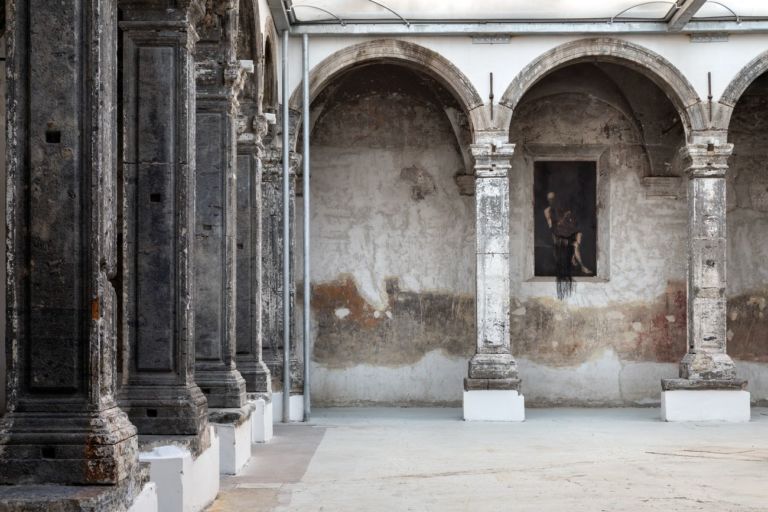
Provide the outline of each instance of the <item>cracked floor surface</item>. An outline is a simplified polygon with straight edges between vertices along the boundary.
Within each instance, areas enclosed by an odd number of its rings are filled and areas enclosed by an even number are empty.
[[[749,424],[673,424],[658,421],[659,409],[528,409],[528,420],[521,424],[467,423],[460,420],[460,409],[383,409],[359,408],[316,410],[311,425],[277,425],[275,439],[270,444],[253,446],[253,457],[241,476],[225,478],[211,512],[322,511],[332,512],[355,511],[563,511],[768,511],[768,409],[754,408]]]

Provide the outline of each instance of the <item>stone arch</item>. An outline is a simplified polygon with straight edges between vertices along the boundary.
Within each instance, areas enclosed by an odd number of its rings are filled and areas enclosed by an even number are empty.
[[[756,79],[768,71],[768,51],[765,51],[753,59],[737,73],[726,88],[718,103],[718,111],[714,121],[715,127],[719,129],[726,130],[729,128],[732,115],[737,103],[743,94]]]
[[[265,24],[265,33],[263,37],[263,45],[261,51],[260,63],[262,67],[262,88],[261,86],[262,106],[262,110],[272,110],[276,112],[278,108],[278,91],[277,68],[278,57],[276,41],[278,37],[272,18],[268,17]]]
[[[433,78],[455,97],[467,115],[472,137],[475,133],[488,129],[489,123],[482,99],[469,80],[455,65],[439,54],[422,46],[406,41],[390,39],[384,39],[360,43],[342,49],[327,57],[310,71],[310,102],[314,100],[323,89],[342,73],[362,64],[381,63],[399,64],[425,73]],[[302,91],[300,83],[291,96],[289,106],[295,112],[301,112]],[[297,137],[293,137],[294,145]]]
[[[593,61],[611,62],[625,66],[643,74],[661,88],[676,108],[682,120],[687,138],[691,138],[692,132],[706,129],[707,125],[700,100],[694,88],[683,74],[664,58],[648,49],[627,41],[609,38],[590,38],[569,42],[552,49],[540,56],[524,68],[508,86],[500,101],[499,126],[507,128],[512,119],[512,114],[525,93],[545,76],[556,70],[575,63]]]

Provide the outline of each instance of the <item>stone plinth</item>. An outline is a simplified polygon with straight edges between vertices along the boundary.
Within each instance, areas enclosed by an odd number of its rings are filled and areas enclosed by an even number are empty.
[[[299,394],[291,394],[289,404],[290,408],[289,417],[289,422],[302,422],[304,419],[304,396]],[[279,423],[284,422],[283,413],[283,394],[279,392],[272,393],[272,403],[273,419],[274,423]]]
[[[251,456],[252,423],[256,410],[256,405],[250,402],[240,409],[210,409],[209,420],[214,427],[219,438],[220,448],[220,474],[236,475],[245,467]]]
[[[150,478],[157,486],[157,491],[159,510],[163,512],[195,512],[204,510],[215,498],[219,491],[220,455],[219,439],[212,426],[209,426],[202,445],[198,436],[166,436],[158,437],[152,436],[142,437],[140,460],[149,465]]]
[[[273,403],[270,397],[265,398],[259,397],[252,401],[255,407],[255,410],[252,421],[252,443],[262,443],[269,442],[273,436],[273,426],[274,416]]]
[[[751,411],[750,394],[746,389],[747,381],[738,379],[702,380],[676,379],[663,379],[662,383],[661,406],[661,417],[663,421],[673,422],[684,421],[709,421],[746,422],[750,421]]]

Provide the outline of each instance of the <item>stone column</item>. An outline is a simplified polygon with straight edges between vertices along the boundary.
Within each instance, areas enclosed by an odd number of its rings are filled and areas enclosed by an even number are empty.
[[[207,400],[194,380],[193,267],[195,136],[195,83],[193,51],[196,40],[195,23],[203,13],[202,1],[121,0],[123,107],[123,239],[122,275],[124,308],[122,329],[127,361],[121,402],[141,434],[168,435],[207,435]]]
[[[262,253],[262,322],[264,346],[264,359],[270,370],[274,390],[281,390],[283,381],[283,260],[282,256],[283,238],[282,177],[281,147],[271,146],[266,149],[262,177],[262,220],[263,224]],[[296,357],[295,292],[295,258],[292,257],[291,273],[290,308],[292,349],[291,354],[291,381],[292,393],[302,393],[301,369]],[[291,239],[289,243],[290,251],[295,257],[295,225],[296,172],[300,164],[300,156],[291,152],[290,206]],[[281,125],[279,119],[276,126]]]
[[[196,49],[197,73],[197,120],[195,262],[195,307],[196,381],[208,398],[209,408],[240,408],[246,403],[245,382],[236,368],[235,358],[236,328],[235,324],[236,290],[236,243],[237,97],[243,84],[244,70],[234,57],[237,33],[237,6],[235,2],[223,2],[220,10],[210,11],[201,24],[200,39]]]
[[[236,359],[239,371],[245,379],[247,392],[271,393],[271,379],[270,372],[262,357],[262,188],[262,166],[261,161],[263,150],[262,139],[268,127],[265,116],[258,113],[258,106],[251,99],[241,103],[240,127],[238,136],[237,199],[237,269],[238,275],[236,319],[237,339],[237,350]]]
[[[118,300],[112,282],[117,275],[116,226],[116,52],[117,13],[113,2],[106,0],[33,0],[9,4],[9,48],[8,247],[8,413],[0,419],[0,484],[116,484],[138,474],[136,430],[116,402],[116,312]],[[45,499],[39,492],[30,499]],[[5,497],[0,491],[0,508]]]
[[[733,403],[749,419],[749,394],[745,392],[720,394],[708,396],[698,391],[742,391],[746,386],[746,381],[737,378],[734,362],[726,353],[726,246],[726,184],[727,160],[733,149],[733,144],[691,144],[681,149],[681,160],[688,179],[688,229],[689,233],[687,275],[687,352],[680,364],[680,379],[663,379],[662,407],[665,419],[729,419],[721,416],[711,418],[703,417],[719,408],[715,403],[721,398]],[[686,418],[679,415],[681,397],[689,403],[706,400],[691,409],[695,417]],[[697,391],[693,394],[669,394],[675,391]],[[725,408],[734,411],[729,404]],[[746,409],[743,407],[746,394]]]
[[[464,411],[465,419],[493,419],[514,421],[523,419],[523,405],[519,390],[520,382],[515,361],[510,350],[510,316],[509,176],[510,162],[515,146],[506,142],[503,135],[487,137],[485,142],[470,145],[475,161],[476,254],[476,353],[469,363],[468,376],[465,380]]]

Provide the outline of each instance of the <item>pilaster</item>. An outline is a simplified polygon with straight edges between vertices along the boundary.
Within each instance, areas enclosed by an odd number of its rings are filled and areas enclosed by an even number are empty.
[[[283,242],[283,213],[281,148],[273,144],[265,149],[262,178],[262,217],[263,227],[262,250],[262,319],[264,351],[264,360],[270,371],[274,390],[282,389],[283,361],[283,262],[282,254]],[[291,363],[290,361],[292,392],[302,392],[301,368],[296,357],[295,299],[296,295],[295,282],[295,236],[296,230],[295,207],[297,172],[300,166],[300,156],[292,151],[290,165],[290,179],[289,202],[291,238],[288,243],[292,258],[290,281],[291,285],[289,306],[291,322],[290,329],[292,342]]]
[[[0,420],[0,484],[107,484],[129,502],[142,489],[131,483],[141,481],[138,467],[136,430],[116,401],[116,322],[118,301],[113,283],[117,275],[116,225],[117,177],[115,134],[117,77],[115,68],[117,15],[114,3],[104,0],[68,0],[57,2],[34,0],[9,5],[9,104],[7,337],[8,383],[8,411]],[[0,496],[0,509],[7,502]]]
[[[271,393],[271,376],[262,354],[262,200],[262,160],[264,149],[262,140],[268,129],[267,116],[258,113],[258,105],[251,99],[241,100],[237,147],[238,152],[237,179],[237,268],[238,276],[236,318],[236,359],[239,370],[246,382],[246,392]]]
[[[240,408],[246,403],[245,381],[237,370],[235,361],[236,339],[236,282],[237,128],[238,97],[248,70],[253,71],[252,63],[235,61],[235,49],[237,34],[237,2],[222,2],[210,9],[197,28],[200,38],[195,50],[197,86],[196,107],[196,202],[195,243],[195,313],[196,381],[207,397],[211,408]]]
[[[726,351],[727,337],[726,300],[726,173],[728,169],[728,159],[733,149],[733,144],[697,143],[681,148],[681,157],[688,180],[688,233],[687,292],[687,352],[680,363],[680,378],[662,380],[662,415],[669,421],[683,420],[749,418],[749,394],[745,391],[747,382],[737,378],[735,364]],[[718,412],[711,417],[707,404],[718,404]]]
[[[522,421],[524,417],[524,398],[519,394],[520,381],[515,360],[510,350],[510,296],[509,171],[515,146],[506,141],[505,134],[485,134],[480,142],[470,146],[475,162],[476,246],[476,353],[469,362],[468,375],[464,383],[464,419],[469,420]]]
[[[202,1],[180,1],[170,6],[166,1],[121,0],[122,80],[123,131],[122,135],[123,221],[122,281],[123,309],[121,329],[126,353],[121,403],[142,435],[190,435],[200,439],[196,444],[203,451],[210,443],[207,425],[207,400],[194,380],[195,348],[194,344],[193,305],[195,190],[195,67],[192,53],[197,39],[195,24],[204,12]]]
[[[516,364],[510,350],[510,330],[509,307],[510,302],[509,205],[509,178],[510,160],[514,151],[514,144],[493,141],[488,143],[472,144],[471,149],[475,162],[476,244],[476,353],[469,364],[467,388],[473,388],[484,383],[473,381],[494,380],[504,380],[516,390],[518,382]]]

